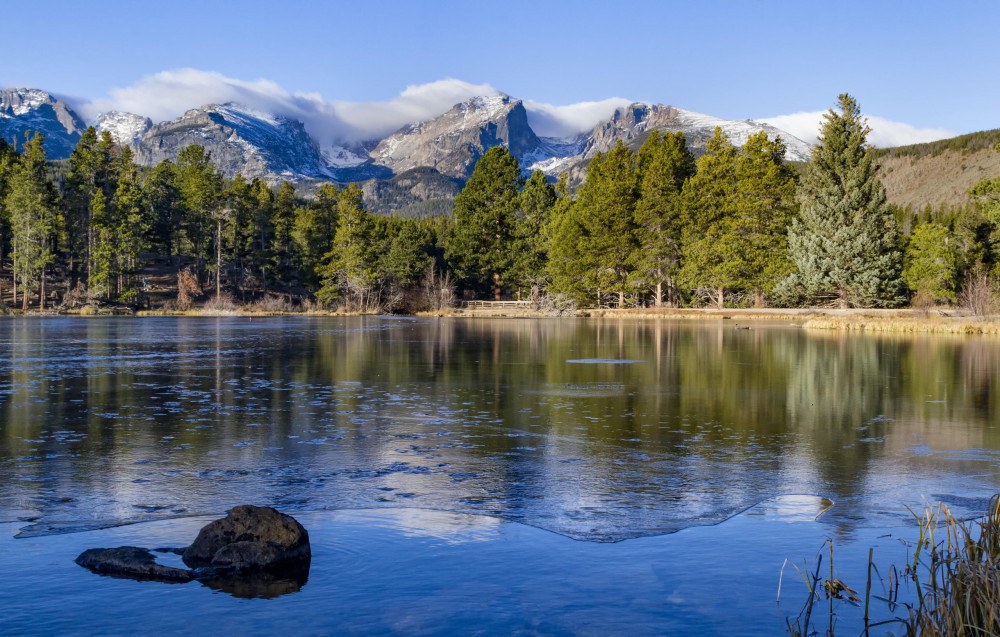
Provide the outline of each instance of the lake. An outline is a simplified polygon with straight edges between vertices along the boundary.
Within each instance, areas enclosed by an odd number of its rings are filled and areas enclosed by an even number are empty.
[[[11,318],[0,322],[0,566],[18,589],[5,599],[4,633],[130,634],[139,620],[162,633],[212,632],[250,634],[561,634],[776,633],[798,613],[807,593],[800,576],[783,560],[812,564],[825,539],[834,538],[838,576],[863,591],[869,546],[885,561],[906,561],[904,538],[917,537],[911,511],[940,500],[961,516],[980,515],[999,486],[1000,339],[945,336],[884,336],[805,330],[788,322],[755,322],[749,330],[731,321],[536,319],[225,317],[221,318]],[[198,584],[172,585],[98,577],[72,563],[79,551],[96,546],[179,546],[189,543],[202,525],[242,502],[275,507],[300,519],[310,531],[314,552],[309,580],[293,593],[245,598]],[[859,611],[843,606],[834,617],[846,635],[860,626]]]

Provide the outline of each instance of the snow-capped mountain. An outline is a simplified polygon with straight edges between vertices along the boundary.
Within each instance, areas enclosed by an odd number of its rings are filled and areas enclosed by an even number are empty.
[[[406,201],[445,197],[471,175],[477,160],[490,148],[500,145],[509,148],[525,171],[541,170],[551,176],[569,172],[571,185],[579,185],[585,179],[587,162],[598,152],[607,152],[620,140],[636,149],[653,129],[684,133],[690,148],[698,155],[719,125],[735,145],[743,144],[749,135],[765,130],[769,137],[781,136],[787,147],[786,160],[807,162],[812,147],[795,137],[768,124],[747,120],[726,120],[670,106],[637,102],[618,110],[591,130],[567,139],[539,137],[530,126],[523,101],[502,94],[474,97],[429,120],[408,124],[385,138],[359,142],[339,142],[320,147],[301,121],[231,103],[206,105],[189,111],[174,120],[155,124],[143,116],[113,111],[100,115],[94,123],[99,132],[108,131],[119,143],[133,148],[137,162],[151,166],[165,159],[175,160],[181,149],[193,143],[204,146],[224,176],[263,177],[273,184],[286,180],[318,179],[343,182],[400,177],[391,183],[368,186],[366,193],[381,200],[384,193],[406,190]],[[0,136],[22,142],[24,132],[38,130],[46,134],[46,149],[50,158],[68,158],[85,126],[69,106],[43,91],[32,89],[0,90]]]
[[[526,111],[521,101],[502,94],[476,97],[456,105],[445,113],[429,121],[414,123],[402,128],[380,142],[370,155],[375,164],[385,166],[397,173],[421,166],[429,166],[446,175],[463,178],[470,176],[476,162],[487,149],[500,145],[508,147],[513,155],[521,161],[537,150],[541,142],[528,124]]]
[[[214,163],[227,178],[240,173],[246,178],[263,177],[273,181],[283,178],[292,180],[304,176],[329,178],[333,176],[316,143],[306,132],[302,123],[283,116],[254,110],[236,104],[229,103],[221,105],[207,105],[188,111],[179,118],[153,126],[134,144],[138,163],[153,165],[165,159],[175,160],[181,149],[192,144],[199,144],[209,152]]]
[[[12,88],[0,90],[0,136],[9,142],[14,141],[19,147],[25,142],[25,133],[41,132],[45,138],[45,147],[50,157],[68,157],[76,145],[85,129],[84,123],[66,103],[41,90],[26,88]]]
[[[644,139],[644,135],[654,130],[684,133],[688,146],[696,152],[703,150],[705,143],[714,133],[715,127],[720,127],[732,143],[740,146],[752,135],[764,130],[771,139],[780,135],[786,146],[786,161],[808,161],[812,149],[809,145],[795,137],[768,124],[747,120],[726,120],[675,107],[642,103],[633,103],[627,107],[617,109],[610,119],[597,125],[589,134],[581,154],[584,159],[592,158],[598,151],[607,153],[619,139],[626,143],[636,139]]]
[[[111,111],[100,114],[94,124],[96,130],[99,136],[105,131],[109,132],[117,144],[130,146],[134,148],[146,133],[154,126],[150,118],[130,113],[115,111]]]

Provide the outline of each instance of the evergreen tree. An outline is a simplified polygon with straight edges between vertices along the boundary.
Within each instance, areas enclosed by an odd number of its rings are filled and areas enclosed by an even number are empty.
[[[550,290],[556,294],[565,296],[582,305],[590,302],[595,298],[594,291],[588,287],[585,281],[585,273],[588,267],[580,248],[584,230],[578,217],[575,213],[573,200],[567,184],[567,177],[565,173],[560,176],[555,188],[557,197],[544,232],[546,240],[548,255],[546,270]]]
[[[697,174],[686,182],[683,196],[690,211],[690,221],[684,226],[682,259],[683,263],[679,276],[680,281],[690,288],[702,288],[708,292],[718,307],[724,307],[725,289],[736,285],[737,279],[728,262],[736,256],[740,248],[740,239],[736,233],[735,220],[739,211],[738,192],[739,152],[718,126],[712,137],[706,143],[706,153],[697,160]]]
[[[316,270],[322,262],[323,258],[332,248],[337,226],[337,204],[340,192],[331,184],[323,184],[317,191],[314,199],[306,205],[296,207],[292,235],[297,263],[307,284],[311,286],[316,285]]]
[[[403,287],[409,287],[417,283],[433,265],[433,237],[429,228],[413,218],[393,218],[392,230],[388,250],[385,255],[384,268],[386,274],[392,277]]]
[[[685,181],[694,176],[696,168],[694,155],[687,148],[684,134],[653,130],[638,152],[638,172],[639,194],[635,210],[635,222],[638,247],[633,256],[634,279],[637,286],[644,287],[653,286],[655,305],[662,306],[665,293],[670,306],[679,304],[680,296],[675,280],[680,267],[682,238],[685,226],[688,222],[688,209],[681,194]]]
[[[737,162],[736,209],[727,232],[731,239],[732,251],[727,255],[725,267],[730,271],[734,287],[753,292],[755,306],[762,307],[767,294],[794,270],[794,265],[788,258],[788,228],[797,210],[795,171],[784,163],[785,147],[780,138],[770,141],[762,131],[749,137]]]
[[[917,226],[911,235],[905,258],[905,267],[903,271],[903,280],[916,295],[917,299],[929,302],[940,301],[955,302],[957,282],[959,254],[947,228],[933,223],[925,223]]]
[[[210,154],[200,145],[190,145],[180,151],[177,160],[177,182],[184,213],[184,230],[196,258],[199,279],[207,258],[222,193],[222,179],[211,160]]]
[[[46,174],[46,158],[44,148],[44,137],[37,133],[25,146],[19,158],[12,168],[4,204],[10,219],[15,282],[20,281],[22,286],[23,308],[27,310],[30,290],[39,289],[40,307],[45,308],[45,275],[47,266],[55,260],[51,246],[58,216],[56,190]]]
[[[9,189],[11,172],[18,157],[11,144],[0,138],[0,270],[2,270],[8,252],[11,239],[10,218],[9,212],[4,203]],[[0,303],[2,303],[2,289],[0,289]]]
[[[254,239],[251,260],[253,264],[254,271],[260,273],[261,279],[262,291],[266,293],[268,286],[268,274],[271,269],[268,263],[268,257],[273,234],[271,222],[274,204],[274,194],[264,180],[258,177],[251,182],[250,188],[254,204],[254,213],[252,217],[254,228]]]
[[[146,204],[149,209],[149,219],[147,243],[159,249],[161,253],[171,257],[179,251],[179,233],[182,221],[182,209],[180,193],[177,184],[176,166],[170,160],[166,159],[155,166],[148,174],[143,185]]]
[[[139,293],[138,276],[140,269],[140,253],[142,249],[144,237],[149,231],[150,226],[144,194],[138,180],[138,169],[133,160],[133,156],[130,148],[126,147],[122,149],[117,168],[118,178],[113,200],[114,208],[114,231],[116,247],[116,291],[120,300],[126,302],[136,302]]]
[[[362,192],[354,183],[341,192],[338,202],[338,225],[333,248],[326,256],[326,263],[320,268],[321,286],[316,296],[322,302],[328,304],[342,297],[356,309],[366,311],[374,309],[377,305],[376,289],[379,281],[378,262],[378,252],[374,245],[375,231],[375,221],[371,214],[366,211],[363,204]]]
[[[115,277],[115,268],[116,246],[112,215],[106,204],[105,194],[99,188],[94,194],[89,206],[90,214],[89,232],[91,237],[91,244],[89,263],[88,292],[93,297],[109,300],[113,293],[113,284]]]
[[[296,212],[296,200],[294,188],[290,182],[283,181],[277,195],[271,224],[273,229],[272,259],[274,263],[277,276],[284,280],[289,277],[292,269],[293,239],[293,231]]]
[[[547,180],[543,172],[537,169],[527,181],[519,197],[516,218],[514,243],[515,257],[513,276],[518,286],[524,285],[530,288],[532,301],[537,302],[540,288],[545,281],[546,263],[548,259],[547,240],[544,231],[547,225],[551,211],[557,199],[555,188]]]
[[[505,147],[497,146],[486,151],[476,164],[473,174],[455,200],[452,229],[447,248],[447,258],[459,279],[466,285],[482,290],[492,286],[495,300],[500,300],[502,286],[509,286],[515,259],[516,241],[516,211],[521,187],[524,181],[517,161]]]
[[[789,231],[789,254],[799,270],[781,284],[784,292],[811,302],[833,301],[842,307],[895,306],[902,301],[900,276],[902,262],[897,225],[878,174],[878,165],[866,139],[870,131],[855,100],[847,94],[839,96],[839,112],[831,111],[825,115],[818,142],[803,180],[803,199],[799,218],[793,221]]]
[[[638,195],[635,154],[619,140],[606,155],[598,152],[590,163],[586,182],[580,190],[571,211],[576,220],[570,222],[568,237],[579,232],[578,252],[581,261],[575,269],[581,270],[583,275],[582,286],[596,293],[599,305],[604,294],[617,294],[619,307],[624,306],[626,293],[632,289],[629,283],[634,254],[638,245],[635,222],[635,208]]]
[[[76,263],[86,263],[88,279],[92,268],[91,255],[95,242],[93,223],[94,212],[90,205],[97,200],[94,195],[100,190],[104,203],[110,199],[115,187],[113,165],[115,149],[114,142],[106,130],[99,138],[93,126],[85,130],[69,159],[70,169],[65,181],[63,197],[70,255],[70,269],[75,275]]]

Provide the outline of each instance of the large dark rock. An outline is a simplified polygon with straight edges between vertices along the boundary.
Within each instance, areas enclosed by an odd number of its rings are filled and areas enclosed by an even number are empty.
[[[211,567],[247,572],[259,570],[281,570],[308,567],[311,555],[308,533],[295,519],[272,508],[241,505],[230,510],[225,518],[213,522],[202,528],[196,539],[183,553],[183,561],[192,568]]]
[[[89,569],[96,573],[135,579],[146,579],[169,582],[187,582],[194,579],[194,573],[188,570],[158,564],[150,551],[145,548],[127,546],[123,547],[87,549],[75,559],[76,563]]]

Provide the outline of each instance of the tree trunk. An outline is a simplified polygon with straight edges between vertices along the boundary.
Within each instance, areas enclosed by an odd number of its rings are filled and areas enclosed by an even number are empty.
[[[724,308],[724,287],[720,286],[717,289],[717,305],[719,309]]]
[[[656,285],[655,294],[655,306],[659,308],[663,305],[662,301],[663,295],[663,282],[658,280]]]
[[[221,217],[217,221],[217,249],[216,272],[216,297],[219,298],[221,291],[221,228],[222,230]]]
[[[41,310],[45,310],[46,283],[46,278],[45,267],[43,267],[41,273],[40,293],[39,298],[39,306]]]
[[[493,275],[494,281],[494,301],[500,301],[501,299],[500,274],[495,272]]]
[[[620,290],[619,293],[619,309],[620,309],[624,308],[625,302],[625,295],[624,290]]]
[[[754,288],[754,294],[755,298],[754,305],[755,308],[763,308],[766,306],[763,293],[760,288]]]

